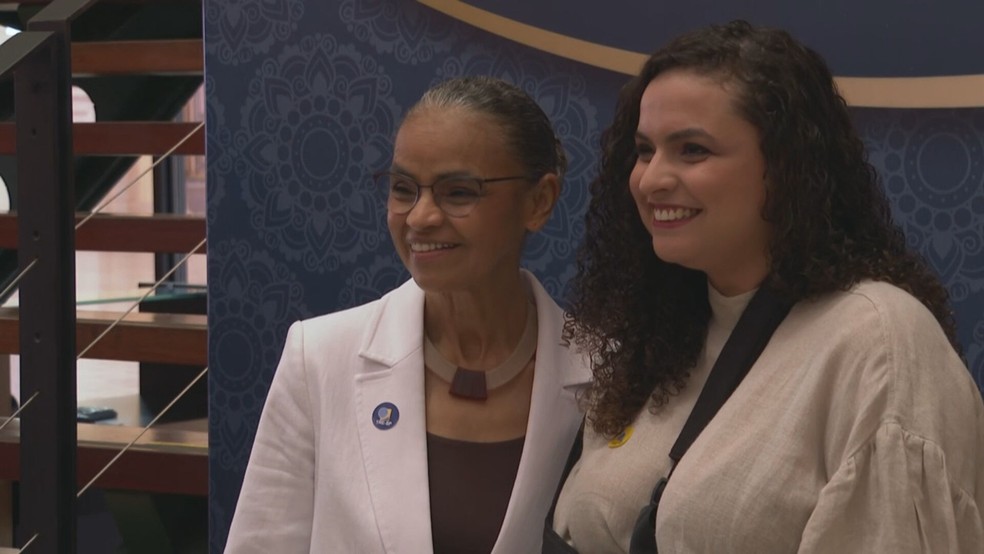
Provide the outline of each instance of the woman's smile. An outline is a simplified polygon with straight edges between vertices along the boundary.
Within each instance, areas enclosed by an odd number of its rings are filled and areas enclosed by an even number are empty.
[[[703,210],[678,206],[666,205],[657,205],[652,207],[652,225],[654,229],[666,229],[680,227],[692,221]]]

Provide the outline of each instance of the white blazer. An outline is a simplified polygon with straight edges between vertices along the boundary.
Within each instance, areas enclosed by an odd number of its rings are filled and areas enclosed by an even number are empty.
[[[432,553],[425,419],[423,341],[423,291],[411,280],[379,300],[348,310],[292,324],[262,415],[226,547],[226,553]],[[533,291],[538,315],[538,342],[528,427],[517,475],[493,554],[540,553],[544,520],[582,416],[575,399],[575,392],[589,381],[590,372],[582,356],[569,350],[561,341],[563,313],[532,274],[524,271]],[[386,402],[396,407],[386,428],[376,411]]]

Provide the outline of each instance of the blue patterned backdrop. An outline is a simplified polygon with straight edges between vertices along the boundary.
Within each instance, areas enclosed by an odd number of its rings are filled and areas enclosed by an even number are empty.
[[[919,251],[938,273],[950,292],[966,361],[979,386],[984,390],[984,109],[940,110],[869,110],[855,110],[855,117],[872,161],[879,172],[893,205],[893,212],[897,222],[905,231],[909,246]]]
[[[547,227],[528,244],[525,262],[558,298],[573,272],[573,253],[581,235],[587,185],[596,166],[600,133],[611,120],[616,92],[627,77],[535,51],[473,28],[410,1],[205,0],[209,257],[210,519],[212,552],[222,552],[259,415],[287,330],[292,321],[373,300],[408,278],[389,242],[382,203],[369,185],[369,174],[387,166],[394,132],[404,111],[435,81],[462,74],[491,74],[519,84],[543,106],[561,135],[571,163],[559,206]],[[953,296],[968,363],[979,383],[984,381],[984,175],[984,110],[855,110],[855,114],[912,246],[924,253],[942,275]]]

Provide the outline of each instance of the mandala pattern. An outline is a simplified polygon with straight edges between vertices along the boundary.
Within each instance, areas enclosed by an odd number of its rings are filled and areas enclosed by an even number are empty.
[[[350,276],[346,279],[335,304],[341,309],[360,305],[377,299],[383,294],[396,288],[411,277],[395,253],[391,256],[377,256],[373,262],[366,266],[357,267]]]
[[[372,171],[382,168],[388,159],[395,123],[401,110],[392,98],[392,82],[375,60],[359,54],[351,47],[339,47],[331,36],[315,36],[302,39],[298,46],[288,46],[281,55],[264,63],[249,87],[249,97],[243,109],[242,129],[233,136],[236,150],[241,153],[234,168],[243,185],[242,195],[250,210],[249,225],[259,233],[266,247],[279,251],[288,260],[301,262],[304,270],[322,273],[339,269],[344,264],[353,263],[361,252],[376,250],[387,237],[380,225],[385,215],[370,184]]]
[[[430,61],[438,54],[448,52],[456,41],[456,24],[444,17],[435,17],[434,13],[418,3],[404,0],[346,0],[341,3],[339,16],[349,32],[358,40],[371,44],[381,54],[392,54],[399,63],[414,65]]]
[[[510,44],[495,48],[473,44],[457,57],[448,58],[437,72],[436,81],[463,75],[490,75],[514,83],[530,95],[544,110],[553,123],[555,130],[565,149],[569,163],[560,199],[548,224],[539,232],[529,237],[524,254],[523,265],[543,277],[547,291],[556,298],[563,298],[566,282],[545,277],[564,273],[566,267],[573,265],[575,248],[583,235],[583,215],[588,203],[588,188],[596,163],[595,145],[599,143],[600,129],[596,109],[587,97],[585,79],[579,74],[561,70],[550,63],[548,58],[532,58],[528,52]]]
[[[984,302],[984,110],[918,111],[856,110],[855,115],[873,163],[881,176],[891,203],[896,221],[903,229],[910,247],[920,252],[937,273],[948,289],[955,311],[959,335],[968,365],[979,385],[984,385],[984,322],[980,319],[981,306]]]
[[[868,130],[885,128],[886,141],[868,140],[867,144],[872,161],[881,176],[892,204],[896,220],[904,229],[911,246],[922,253],[950,288],[955,302],[963,301],[970,294],[984,290],[984,171],[984,129],[974,127],[967,116],[957,112],[932,113],[920,118],[910,114],[894,118],[895,123],[886,123],[885,114],[859,118],[863,132],[868,135]]]
[[[226,417],[211,419],[211,433],[219,439],[221,447],[211,452],[211,461],[222,467],[244,467],[260,412],[276,367],[287,330],[291,323],[310,315],[305,307],[303,288],[288,267],[274,260],[265,252],[255,252],[247,241],[232,240],[212,245],[208,257],[210,286],[209,303],[209,345],[211,402],[213,413],[223,413]]]
[[[206,94],[206,113],[205,117],[206,125],[206,138],[207,178],[206,182],[208,202],[206,208],[207,223],[215,226],[218,222],[218,206],[222,205],[225,195],[226,184],[232,171],[232,158],[230,154],[232,146],[231,133],[226,122],[224,105],[218,101],[219,96],[214,78],[207,76],[204,81]]]
[[[276,44],[287,40],[296,29],[299,22],[304,13],[304,0],[205,0],[204,7],[206,52],[224,64],[236,65],[250,61],[256,54],[265,54]]]

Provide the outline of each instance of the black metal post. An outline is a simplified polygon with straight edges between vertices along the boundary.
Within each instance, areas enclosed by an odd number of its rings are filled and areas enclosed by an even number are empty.
[[[76,491],[77,485],[75,255],[74,251],[75,199],[73,172],[70,33],[70,22],[96,0],[54,0],[30,20],[27,31],[9,39],[0,58],[0,77],[13,71],[18,181],[18,262],[22,271],[31,268],[31,274],[21,282],[19,293],[20,315],[21,399],[34,398],[20,418],[20,519],[16,542],[22,547],[29,542],[31,554],[71,554],[77,551]]]
[[[21,511],[18,542],[23,545],[37,533],[38,537],[28,550],[41,554],[60,554],[76,552],[76,379],[74,209],[71,88],[68,33],[47,33],[46,45],[24,59],[14,71],[19,202],[18,259],[21,269],[38,260],[30,275],[23,280],[20,289],[21,396],[25,399],[38,392],[34,404],[26,409],[21,420]]]
[[[185,213],[185,202],[184,187],[177,184],[184,180],[183,171],[180,161],[171,155],[155,166],[152,173],[153,181],[153,213]],[[154,278],[155,282],[161,278],[175,267],[181,256],[175,253],[154,253],[155,271]],[[187,282],[187,266],[182,266],[175,271],[163,285],[161,290],[168,290],[169,285]],[[153,159],[156,163],[159,158]]]

